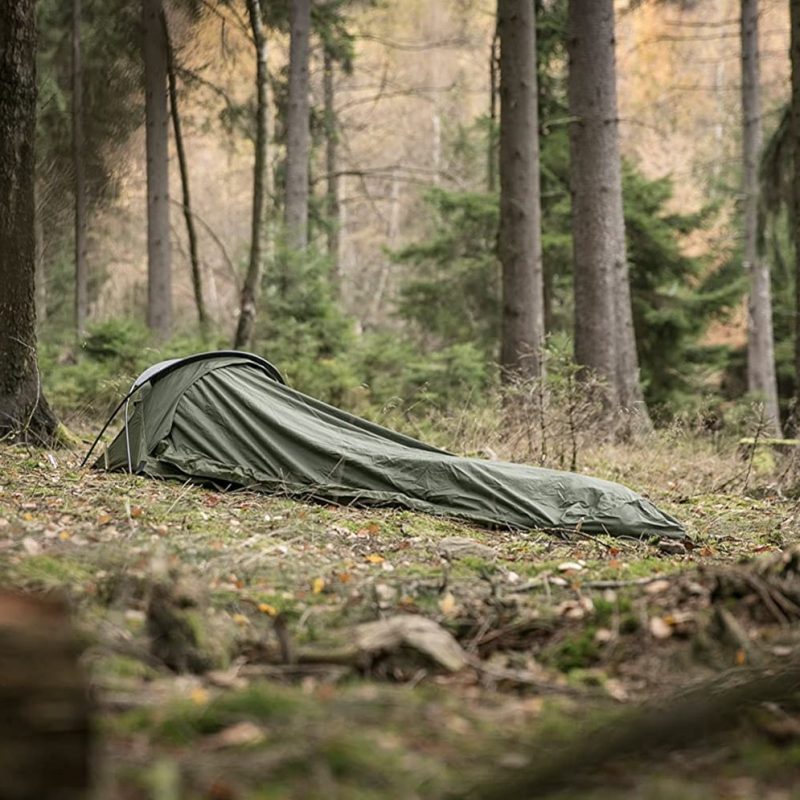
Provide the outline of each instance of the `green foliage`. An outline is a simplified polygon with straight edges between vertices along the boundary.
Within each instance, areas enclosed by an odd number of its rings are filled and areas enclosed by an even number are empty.
[[[121,0],[84,0],[82,4],[81,45],[84,108],[85,158],[90,203],[96,201],[113,191],[112,170],[114,147],[125,142],[130,134],[141,122],[141,108],[130,100],[141,91],[141,70],[139,48],[139,5]],[[41,0],[37,4],[39,106],[37,124],[38,161],[44,168],[49,191],[42,199],[45,204],[62,202],[61,195],[71,192],[72,168],[71,138],[72,78],[71,45],[71,4],[55,0]]]
[[[488,359],[494,359],[497,355],[500,320],[500,274],[495,252],[498,221],[497,197],[476,193],[455,193],[433,188],[425,195],[432,221],[430,238],[408,246],[395,255],[398,263],[410,266],[410,276],[402,285],[398,310],[403,318],[413,323],[430,349],[445,345],[473,343],[484,352]]]
[[[707,209],[695,214],[679,214],[668,210],[673,189],[667,178],[650,182],[629,165],[624,174],[625,213],[634,318],[646,398],[651,405],[668,410],[679,409],[684,395],[697,387],[716,352],[702,349],[697,343],[710,322],[724,315],[739,299],[744,289],[743,278],[737,275],[733,261],[716,271],[708,259],[688,256],[685,251],[685,236],[703,227],[714,210]],[[499,334],[500,278],[496,250],[498,211],[497,196],[472,192],[451,192],[436,188],[425,195],[431,219],[429,236],[396,252],[395,258],[408,275],[401,288],[398,313],[412,324],[420,344],[432,354],[442,347],[471,344],[491,362],[496,358]],[[544,202],[544,252],[550,278],[548,288],[551,309],[549,333],[571,332],[571,255],[567,177],[554,167],[549,173],[552,180],[562,180],[561,190]],[[549,146],[561,151],[561,143],[551,137],[543,149],[543,160],[550,164]],[[562,153],[557,152],[552,162],[559,163]]]
[[[156,345],[149,330],[139,321],[122,318],[97,323],[90,326],[86,336],[76,351],[70,343],[66,345],[57,328],[48,328],[40,346],[40,363],[48,398],[63,418],[70,420],[87,416],[94,418],[104,416],[116,404],[138,374],[157,361],[208,349],[209,345],[197,336],[180,335],[160,346]],[[228,343],[219,339],[210,346],[226,347]]]
[[[721,353],[697,344],[711,321],[724,316],[736,305],[745,290],[745,278],[734,258],[715,268],[708,257],[691,257],[685,254],[684,236],[702,228],[715,209],[709,207],[691,215],[668,211],[673,189],[668,178],[649,182],[628,165],[624,177],[625,219],[634,321],[645,396],[655,410],[678,411],[687,396],[701,385],[704,372]]]
[[[741,297],[744,286],[731,261],[720,269],[708,259],[686,255],[686,237],[705,226],[716,210],[712,206],[690,215],[671,211],[672,185],[668,177],[650,182],[629,164],[622,177],[634,320],[646,399],[652,407],[670,412],[679,409],[689,393],[699,387],[710,366],[720,367],[720,352],[701,348],[698,343],[711,321],[724,315]],[[418,344],[431,354],[443,347],[471,344],[490,362],[497,360],[501,306],[501,274],[496,252],[498,225],[498,197],[484,190],[485,179],[466,169],[471,190],[430,189],[424,197],[429,223],[425,237],[393,254],[404,273],[397,313],[411,325]],[[568,114],[565,85],[565,43],[566,3],[561,1],[541,7],[537,16],[539,74],[541,203],[546,326],[549,335],[573,332],[571,219],[570,215]],[[487,151],[492,123],[482,118],[470,129],[458,129],[452,146],[457,162],[474,162],[475,154]]]

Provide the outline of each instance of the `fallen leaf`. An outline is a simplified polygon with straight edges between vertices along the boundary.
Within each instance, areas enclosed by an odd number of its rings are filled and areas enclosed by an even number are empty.
[[[261,743],[266,737],[264,731],[257,725],[249,721],[242,721],[232,725],[205,739],[203,743],[206,747],[215,748],[240,747]]]
[[[41,552],[41,545],[34,539],[30,537],[25,537],[22,541],[22,545],[24,550],[30,555],[35,555]]]
[[[244,615],[240,613],[236,613],[238,614],[234,614],[232,618],[235,623],[240,626],[244,626],[249,623],[249,619]]]
[[[97,525],[106,525],[110,523],[112,519],[111,515],[107,513],[101,513],[97,518]]]
[[[599,644],[605,644],[613,640],[615,637],[614,633],[610,629],[604,628],[598,628],[594,635],[594,641]]]
[[[651,595],[659,594],[669,589],[671,585],[670,581],[663,579],[658,579],[646,585],[644,590],[646,594]]]
[[[273,617],[277,616],[278,612],[277,608],[267,603],[262,602],[258,606],[258,610],[262,613],[266,614]]]
[[[312,591],[314,595],[320,594],[324,590],[325,586],[325,581],[323,577],[318,577],[313,580],[312,585]]]
[[[671,637],[673,632],[672,628],[665,620],[660,617],[652,617],[649,622],[649,629],[654,638],[663,640]]]
[[[189,697],[192,702],[197,705],[205,705],[208,703],[210,696],[208,691],[202,687],[194,687],[190,693]]]
[[[380,564],[386,561],[384,557],[376,553],[373,553],[366,556],[366,561],[373,564]]]
[[[135,506],[131,508],[130,515],[132,518],[136,518],[141,517],[144,513],[144,509],[140,506]]]
[[[438,605],[440,610],[445,616],[450,617],[455,614],[457,606],[455,599],[452,593],[448,592],[439,600]]]

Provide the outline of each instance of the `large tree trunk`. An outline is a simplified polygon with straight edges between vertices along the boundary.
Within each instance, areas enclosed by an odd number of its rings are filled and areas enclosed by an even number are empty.
[[[503,274],[503,293],[501,367],[504,380],[538,377],[541,373],[544,334],[539,173],[538,112],[535,14],[531,0],[498,0],[498,25],[500,44],[500,221],[498,247]]]
[[[146,119],[148,254],[148,325],[161,340],[166,339],[171,334],[172,320],[170,232],[168,133],[169,121],[167,81],[167,46],[162,17],[163,11],[162,0],[142,0],[143,42],[143,54],[145,78],[145,111]]]
[[[750,293],[748,307],[748,391],[758,394],[763,400],[766,420],[771,434],[780,436],[780,425],[774,355],[771,289],[769,266],[758,252],[758,163],[762,147],[761,105],[758,30],[758,0],[741,0],[742,105],[743,131],[743,187],[744,209],[744,266],[750,277]]]
[[[335,106],[334,65],[331,51],[326,47],[324,51],[324,117],[326,144],[326,208],[328,220],[327,239],[327,248],[330,265],[331,284],[338,296],[340,285],[339,259],[340,243],[340,216],[338,158],[338,136]]]
[[[86,217],[87,208],[84,154],[83,108],[81,53],[81,0],[73,0],[72,18],[72,147],[74,182],[74,235],[75,257],[75,329],[79,338],[85,334],[88,311],[88,283]]]
[[[176,152],[178,159],[182,190],[182,205],[188,240],[192,283],[201,334],[204,338],[208,335],[209,321],[204,299],[202,274],[198,251],[198,241],[192,208],[188,164],[184,144],[181,119],[178,102],[177,82],[173,51],[166,14],[161,14],[166,46],[169,96],[169,102],[174,134]]]
[[[639,419],[650,425],[640,388],[626,253],[617,111],[614,16],[613,0],[570,0],[568,9],[569,103],[571,119],[570,136],[572,209],[575,297],[575,359],[608,383],[607,399],[610,408],[636,411]]]
[[[36,41],[34,0],[16,0],[12,3],[0,3],[0,149],[0,303],[0,439],[9,436],[32,441],[50,442],[56,429],[56,421],[42,394],[36,354],[35,265],[34,149],[36,108]]]
[[[252,341],[255,323],[257,302],[263,271],[263,249],[268,141],[268,52],[266,35],[259,0],[246,0],[256,51],[257,124],[256,129],[250,256],[247,273],[240,300],[240,315],[234,339],[234,347],[239,349],[249,346]]]
[[[791,228],[795,252],[795,383],[794,392],[796,401],[800,404],[800,0],[790,0],[791,60],[791,96],[790,137],[793,156],[793,164]]]
[[[617,246],[614,226],[604,207],[606,195],[610,195],[615,178],[613,143],[603,133],[608,122],[609,84],[607,57],[603,51],[608,49],[607,30],[597,29],[601,19],[609,14],[608,0],[569,0],[567,41],[569,60],[568,99],[571,119],[570,132],[573,256],[575,307],[575,356],[577,361],[607,382],[608,402],[613,408],[619,404],[616,386],[616,341],[614,333],[614,266]]]
[[[309,113],[309,62],[310,14],[311,0],[289,0],[290,42],[289,80],[288,91],[285,219],[287,245],[293,250],[303,250],[307,246],[308,236],[309,163],[310,141]]]
[[[2,780],[0,795],[6,800],[76,800],[88,797],[90,772],[90,705],[84,677],[79,663],[80,649],[70,625],[66,606],[57,600],[0,591],[0,773]]]

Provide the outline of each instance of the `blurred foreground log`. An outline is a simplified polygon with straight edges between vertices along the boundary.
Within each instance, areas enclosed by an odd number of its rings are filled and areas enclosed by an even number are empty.
[[[714,736],[731,732],[754,706],[764,703],[778,703],[797,696],[800,691],[800,663],[793,663],[753,670],[736,670],[673,695],[661,702],[648,704],[630,712],[621,714],[611,722],[587,730],[570,743],[565,743],[557,750],[535,758],[530,765],[516,770],[507,770],[469,792],[459,794],[477,800],[504,800],[508,798],[543,798],[573,789],[584,783],[607,783],[605,770],[616,761],[640,757],[652,757],[657,754],[709,743]]]
[[[0,590],[0,799],[5,800],[69,800],[86,797],[88,788],[90,732],[88,695],[78,660],[79,647],[70,625],[66,605],[59,601]]]

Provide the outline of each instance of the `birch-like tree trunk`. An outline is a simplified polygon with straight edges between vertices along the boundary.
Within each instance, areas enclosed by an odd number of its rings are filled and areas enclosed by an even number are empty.
[[[162,0],[142,0],[143,54],[145,81],[146,152],[147,170],[147,212],[148,298],[147,322],[158,338],[165,339],[170,335],[172,326],[169,177],[168,131],[169,127],[167,59],[167,44],[162,18],[163,11]]]
[[[309,68],[309,45],[311,22],[311,0],[289,0],[290,42],[287,123],[286,179],[284,219],[287,245],[294,250],[300,251],[306,248],[308,240],[309,165],[310,145]]]
[[[255,154],[253,178],[253,192],[250,254],[247,273],[241,294],[239,319],[234,339],[234,348],[239,349],[251,346],[256,318],[257,303],[263,271],[265,202],[266,198],[268,139],[268,44],[259,0],[247,0],[247,7],[256,50],[256,86],[257,104]]]
[[[87,206],[84,151],[83,106],[81,51],[81,0],[73,0],[72,10],[72,150],[74,189],[74,241],[75,263],[75,301],[74,316],[76,333],[79,338],[85,336],[88,313],[88,283],[86,213]]]
[[[500,135],[499,149],[500,217],[498,248],[502,271],[503,300],[501,342],[501,369],[504,380],[538,377],[541,373],[544,336],[539,165],[536,36],[534,5],[530,0],[499,0],[497,12],[500,47]]]
[[[172,121],[176,152],[178,160],[182,192],[182,207],[187,233],[192,283],[200,330],[203,337],[208,334],[209,320],[204,298],[202,273],[198,250],[198,240],[192,207],[188,161],[186,155],[178,99],[177,80],[172,43],[166,14],[162,14],[162,22],[164,29],[167,58],[169,104]]]
[[[780,424],[774,354],[771,289],[769,265],[758,251],[758,203],[759,199],[758,166],[763,140],[761,117],[761,103],[758,29],[758,0],[741,0],[741,49],[742,83],[744,240],[744,268],[749,273],[750,289],[748,304],[748,391],[757,394],[763,399],[765,414],[771,435],[780,435]]]
[[[0,309],[0,441],[8,436],[49,445],[56,430],[56,421],[42,393],[36,350],[35,275],[35,216],[34,195],[36,96],[36,38],[34,0],[17,0],[0,4],[0,154]]]

